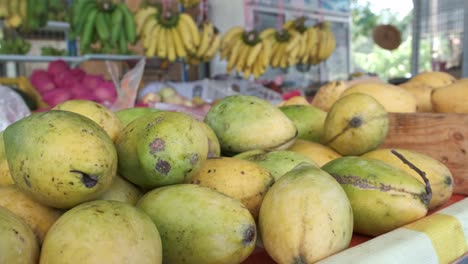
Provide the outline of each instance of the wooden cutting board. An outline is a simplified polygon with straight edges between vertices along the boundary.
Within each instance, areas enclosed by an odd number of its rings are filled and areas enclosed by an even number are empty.
[[[389,113],[390,123],[388,134],[385,141],[381,147],[396,148],[403,148],[416,151],[430,156],[444,163],[452,172],[454,179],[454,193],[468,195],[468,114],[442,113]]]

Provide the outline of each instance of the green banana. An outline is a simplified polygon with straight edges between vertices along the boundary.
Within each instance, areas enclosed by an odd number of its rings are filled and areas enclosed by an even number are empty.
[[[95,24],[97,17],[98,13],[98,9],[93,9],[91,11],[87,17],[86,23],[84,26],[83,32],[80,39],[80,48],[83,50],[87,48],[91,44],[94,33]]]
[[[120,35],[118,35],[125,32],[122,32],[122,26],[125,24],[123,23],[124,15],[120,8],[116,8],[112,13],[111,22],[112,27],[111,30],[111,42],[114,43],[115,43],[120,40]],[[124,38],[125,40],[125,36],[124,34]]]
[[[109,41],[110,37],[110,30],[108,25],[109,25],[106,20],[106,12],[104,11],[98,11],[97,15],[96,16],[95,23],[96,31],[101,41],[106,43]]]
[[[134,20],[134,18],[127,6],[123,3],[118,3],[116,8],[120,9],[123,14],[124,18],[124,28],[127,38],[127,39],[130,43],[134,43],[136,40],[136,26]]]
[[[119,36],[118,42],[119,46],[119,50],[118,48],[120,54],[129,54],[128,44],[127,41],[125,32],[121,32]]]
[[[417,179],[406,172],[398,168],[378,160],[368,158],[353,156],[346,156],[331,161],[322,166],[322,169],[332,175],[341,185],[347,194],[353,208],[354,222],[354,231],[366,235],[377,236],[402,226],[423,217],[427,214],[428,208],[432,193],[429,184],[427,187]]]
[[[98,7],[95,0],[84,0],[82,1],[86,3],[81,6],[82,7],[77,7],[77,12],[73,14],[78,14],[76,20],[77,18],[77,20],[75,28],[75,34],[81,36],[87,23],[88,17],[90,13],[94,10],[98,9]],[[78,9],[78,8],[80,8],[82,9]]]

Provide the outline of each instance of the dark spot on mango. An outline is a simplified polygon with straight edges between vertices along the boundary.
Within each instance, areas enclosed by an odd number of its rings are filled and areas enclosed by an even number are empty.
[[[444,179],[444,184],[449,186],[452,185],[453,182],[451,177],[450,176],[446,176]]]
[[[304,256],[300,255],[296,257],[295,256],[292,264],[307,264],[307,261],[306,261]]]
[[[81,175],[81,180],[84,185],[88,188],[93,188],[98,182],[98,178],[96,175],[88,174],[87,173],[76,170],[72,170],[69,172],[74,173],[76,173]]]
[[[249,225],[244,231],[243,233],[243,237],[242,241],[244,245],[248,245],[254,242],[254,240],[256,236],[256,230],[254,226],[253,225]]]
[[[199,159],[198,154],[194,153],[192,153],[190,157],[190,161],[191,165],[195,165],[198,161]]]
[[[362,118],[363,117],[355,116],[349,121],[349,126],[353,128],[357,128],[361,126],[362,126],[363,121]]]
[[[164,120],[164,118],[160,117],[157,118],[146,126],[147,131],[148,130],[150,129],[154,126],[158,124]]]
[[[163,139],[159,138],[155,138],[149,145],[151,155],[155,155],[157,152],[162,151],[165,149],[165,141]]]
[[[27,177],[23,177],[23,179],[26,185],[30,188],[31,188],[31,184],[28,178],[27,180]]]
[[[158,160],[155,166],[155,170],[161,174],[163,175],[167,175],[170,171],[171,170],[171,166],[170,163],[164,160],[158,159]]]
[[[69,184],[70,185],[72,185],[73,187],[74,184],[75,183],[70,181]]]
[[[96,209],[96,212],[100,213],[104,213],[105,212],[99,209]]]
[[[243,175],[246,173],[243,171],[239,172]]]

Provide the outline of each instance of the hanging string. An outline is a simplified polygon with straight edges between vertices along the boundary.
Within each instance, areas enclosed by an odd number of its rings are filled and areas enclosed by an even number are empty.
[[[277,30],[281,30],[283,26],[284,21],[283,21],[282,17],[284,14],[284,5],[283,0],[278,0],[278,8],[277,23],[276,28],[277,26]]]
[[[167,15],[168,9],[169,0],[162,0],[162,14],[164,18]]]
[[[244,8],[245,24],[246,30],[249,31],[253,29],[253,24],[252,17],[250,11],[249,0],[244,0]]]

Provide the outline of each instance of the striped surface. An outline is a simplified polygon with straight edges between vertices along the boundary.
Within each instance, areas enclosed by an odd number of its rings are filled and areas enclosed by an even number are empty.
[[[448,263],[456,260],[468,251],[468,198],[467,198],[452,205],[422,219],[398,229],[370,240],[366,242],[348,249],[323,260],[318,263],[322,264],[341,263],[377,263],[381,264],[390,263],[396,263],[400,264],[409,263],[413,264]]]

